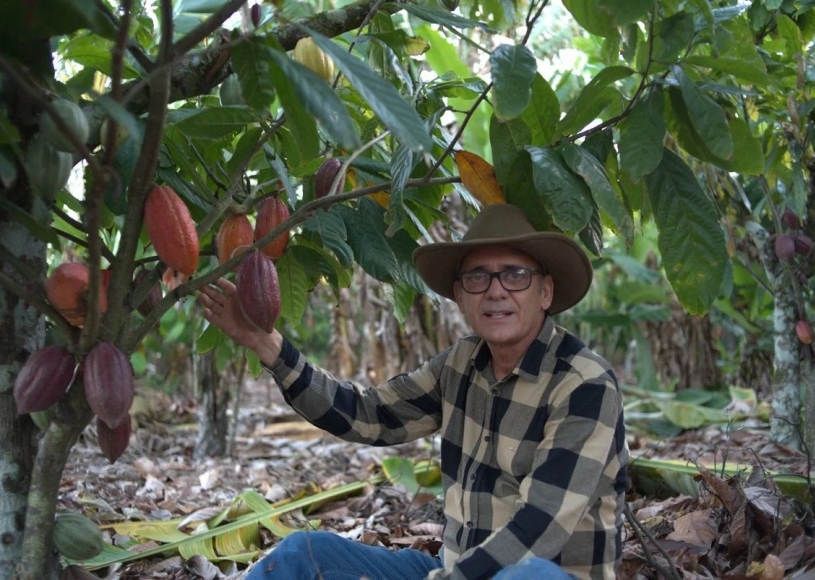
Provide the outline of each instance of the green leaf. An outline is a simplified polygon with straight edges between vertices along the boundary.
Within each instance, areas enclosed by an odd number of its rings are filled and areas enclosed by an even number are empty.
[[[174,123],[175,127],[181,132],[189,137],[205,139],[217,139],[244,129],[246,125],[257,121],[257,115],[248,109],[237,107],[204,107],[191,114],[184,114],[182,119]],[[171,113],[168,124],[173,125]]]
[[[770,85],[774,80],[772,76],[767,73],[763,63],[759,66],[753,63],[747,62],[740,58],[723,56],[718,57],[706,55],[691,55],[680,60],[683,66],[689,65],[707,68],[717,72],[732,75],[737,78],[745,80],[749,82],[761,85]]]
[[[302,265],[291,257],[288,252],[284,252],[283,256],[275,262],[280,286],[280,294],[281,316],[292,323],[298,323],[302,318],[306,307],[308,294],[311,288],[311,283]]]
[[[432,147],[432,142],[422,120],[416,111],[396,90],[394,86],[375,74],[364,62],[353,56],[327,37],[309,30],[315,43],[327,54],[331,57],[337,67],[366,101],[381,120],[391,131],[397,139],[411,149],[428,152]]]
[[[15,204],[10,201],[4,196],[0,196],[0,209],[6,211],[13,219],[24,227],[35,237],[50,245],[57,250],[61,250],[61,241],[57,234],[46,225],[39,222],[30,214]]]
[[[260,361],[259,355],[253,351],[249,349],[245,349],[245,356],[247,363],[248,370],[251,376],[256,380],[260,377],[264,370],[262,365]]]
[[[635,22],[647,14],[656,1],[654,0],[597,0],[597,7],[613,15],[615,21],[617,26],[623,26]]]
[[[583,128],[590,122],[597,118],[604,108],[615,99],[620,97],[618,91],[610,86],[617,81],[628,77],[635,73],[631,68],[620,66],[612,66],[601,70],[582,90],[565,116],[557,126],[556,134],[567,135]]]
[[[571,233],[579,232],[588,224],[593,212],[593,208],[588,189],[584,181],[572,173],[558,152],[550,148],[540,148],[528,146],[526,149],[532,158],[534,184],[537,195],[537,203],[550,211],[555,224],[563,231]],[[537,212],[535,207],[521,206],[532,220]],[[507,202],[516,204],[512,199],[511,192],[506,192]]]
[[[443,96],[448,96],[466,99],[474,99],[486,90],[487,84],[484,80],[477,78],[460,78],[454,73],[450,71],[428,85],[433,92]]]
[[[537,65],[536,60],[529,48],[524,45],[511,45],[505,44],[495,48],[489,59],[493,84],[493,100],[494,114],[501,120],[510,120],[520,115],[528,107],[531,97],[531,85],[537,71]]]
[[[397,278],[398,268],[398,263],[394,254],[381,231],[384,225],[381,210],[379,216],[363,209],[367,200],[361,200],[360,207],[356,210],[347,206],[337,206],[337,210],[344,220],[348,236],[348,244],[353,250],[357,263],[369,274],[382,282],[392,282]]]
[[[6,145],[20,142],[21,138],[18,128],[10,121],[5,112],[0,112],[0,145]]]
[[[35,2],[0,2],[0,33],[5,41],[22,41],[32,38],[48,38],[53,36],[66,35],[81,29],[88,29],[107,38],[113,38],[117,30],[100,4],[83,0],[39,0]]]
[[[322,241],[323,245],[333,251],[343,267],[349,267],[353,264],[354,254],[352,248],[347,244],[348,235],[343,217],[338,210],[338,206],[332,206],[331,211],[327,212],[318,212],[302,225],[303,232],[315,232]]]
[[[672,63],[680,53],[689,47],[695,33],[695,27],[692,15],[683,11],[666,18],[657,21],[654,32],[654,59],[661,63]]]
[[[765,159],[761,140],[753,134],[748,124],[740,118],[731,117],[727,121],[734,145],[733,161],[724,168],[734,172],[750,175],[759,175],[765,172]]]
[[[733,152],[733,141],[729,131],[725,112],[716,102],[702,92],[684,72],[680,67],[674,66],[672,70],[680,85],[682,97],[694,127],[712,154],[722,159],[729,159]]]
[[[317,275],[311,277],[326,277],[333,288],[341,288],[350,286],[351,280],[351,272],[340,264],[332,252],[312,240],[313,236],[305,235],[297,235],[297,244],[291,246],[286,250],[293,252],[298,261],[306,268],[308,273],[317,272]]]
[[[562,147],[563,158],[571,170],[582,177],[590,189],[595,202],[612,220],[617,228],[628,241],[633,237],[634,229],[633,220],[625,206],[614,190],[604,167],[595,157],[581,147],[568,143]]]
[[[581,26],[589,32],[596,35],[604,38],[615,34],[617,28],[614,14],[607,6],[600,6],[596,0],[563,0],[563,4]]]
[[[182,0],[175,9],[179,12],[184,13],[207,14],[211,14],[223,7],[227,0]]]
[[[73,61],[87,68],[97,70],[108,76],[112,74],[112,56],[113,42],[93,34],[74,37],[64,45],[61,51],[63,58]],[[123,60],[122,65],[122,79],[134,79],[140,76],[137,70]]]
[[[630,113],[620,124],[619,150],[620,164],[622,170],[628,172],[635,181],[648,174],[656,168],[661,160],[666,130],[664,115],[664,100],[662,90],[655,89],[650,91],[646,96],[635,104]]]
[[[212,324],[208,324],[202,333],[198,337],[195,342],[196,353],[200,355],[204,354],[218,347],[224,340],[226,338],[224,334],[219,328]]]
[[[536,74],[533,79],[530,104],[519,118],[531,129],[531,145],[538,146],[544,146],[550,144],[554,134],[554,130],[560,117],[560,105],[557,95],[546,80],[540,74]]]
[[[513,176],[513,167],[519,155],[526,155],[525,147],[532,144],[532,131],[520,117],[506,122],[501,122],[494,114],[490,121],[490,142],[493,153],[493,166],[499,182],[504,189]]]
[[[395,284],[383,285],[384,296],[388,303],[390,303],[393,307],[395,315],[400,324],[404,323],[412,307],[417,292],[408,284],[400,282]]]
[[[267,111],[275,99],[276,92],[274,79],[270,73],[271,65],[271,51],[261,39],[254,37],[238,43],[232,50],[231,63],[238,76],[244,101],[252,108],[258,111]]]
[[[12,154],[7,150],[0,149],[0,184],[6,189],[10,189],[17,176],[17,167]]]
[[[314,116],[333,140],[343,148],[351,150],[358,148],[360,144],[360,140],[350,116],[345,105],[333,90],[320,76],[305,66],[290,58],[283,52],[272,50],[268,53],[285,74],[305,109]]]
[[[706,313],[717,296],[722,285],[727,260],[726,241],[718,221],[716,207],[701,189],[691,169],[673,152],[665,150],[660,166],[646,178],[653,215],[659,231],[658,242],[666,275],[680,302],[690,314],[701,315]]]
[[[496,33],[499,31],[482,22],[465,18],[445,10],[417,4],[405,3],[401,8],[415,16],[425,21],[453,28],[479,28],[489,33]]]

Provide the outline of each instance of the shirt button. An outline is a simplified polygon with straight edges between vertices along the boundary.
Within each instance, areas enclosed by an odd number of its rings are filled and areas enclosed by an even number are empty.
[[[499,393],[498,390],[498,389],[493,388],[491,391],[491,393],[493,397],[497,397]]]
[[[490,435],[486,435],[484,438],[484,441],[488,443],[492,440],[491,439]]]
[[[473,473],[471,474],[469,479],[472,481],[474,481],[476,479],[476,475],[477,474]]]
[[[467,521],[465,525],[466,525],[467,528],[472,528],[473,526],[473,522],[471,521]]]

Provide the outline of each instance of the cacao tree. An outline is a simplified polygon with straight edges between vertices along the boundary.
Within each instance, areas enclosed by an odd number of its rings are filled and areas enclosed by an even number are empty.
[[[449,195],[461,196],[470,207],[503,201],[521,206],[537,226],[577,235],[591,252],[602,257],[605,235],[631,241],[644,223],[656,223],[661,266],[681,306],[699,316],[732,291],[733,272],[741,267],[762,280],[774,300],[776,379],[774,437],[793,446],[815,438],[802,427],[813,413],[811,330],[801,323],[811,316],[814,223],[811,169],[813,5],[802,1],[562,0],[409,2],[361,0],[323,12],[290,0],[250,6],[242,0],[98,0],[38,0],[0,5],[0,317],[5,331],[0,378],[0,498],[0,577],[54,578],[59,568],[52,535],[59,480],[72,444],[96,413],[109,431],[103,450],[110,458],[120,451],[122,409],[98,406],[100,381],[117,390],[133,378],[121,358],[135,349],[166,310],[267,247],[278,280],[279,322],[297,325],[314,285],[327,284],[338,297],[358,266],[387,287],[385,294],[399,320],[406,320],[416,297],[428,293],[409,261],[413,248],[431,239],[430,226],[450,223],[443,209]],[[13,386],[24,364],[48,343],[69,351],[76,371],[66,392],[41,415],[19,414]],[[60,263],[82,263],[87,275],[49,294],[46,280],[57,267],[46,259],[70,248]],[[233,234],[217,235],[232,215],[248,215],[254,223],[252,241]],[[747,236],[760,249],[761,265],[743,264],[734,244]],[[571,66],[555,65],[575,47],[582,57]],[[791,236],[793,252],[775,250],[780,235]],[[66,187],[71,169],[82,177],[79,187]],[[207,330],[202,343],[219,340]],[[103,344],[102,358],[90,356]]]

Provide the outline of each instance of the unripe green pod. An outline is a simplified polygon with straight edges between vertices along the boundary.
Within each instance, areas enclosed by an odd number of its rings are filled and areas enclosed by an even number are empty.
[[[65,186],[68,181],[73,165],[73,158],[71,154],[57,150],[46,142],[42,135],[35,135],[28,143],[25,160],[25,167],[29,182],[34,193],[49,201]]]
[[[57,515],[54,527],[53,536],[54,547],[61,555],[72,560],[87,560],[100,554],[104,546],[104,540],[98,526],[88,518],[79,514],[65,513]]]
[[[50,103],[51,107],[75,137],[82,143],[87,143],[89,134],[89,124],[80,107],[68,99],[56,99]],[[48,111],[43,111],[40,115],[39,122],[40,132],[48,143],[59,151],[74,153],[78,151],[66,134],[62,132]]]

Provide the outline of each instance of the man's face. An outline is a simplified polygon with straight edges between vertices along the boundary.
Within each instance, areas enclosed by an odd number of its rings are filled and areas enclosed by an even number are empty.
[[[527,290],[508,291],[501,284],[498,278],[492,278],[486,291],[482,293],[469,293],[464,291],[459,281],[455,282],[454,290],[457,304],[474,332],[488,343],[493,351],[497,348],[525,351],[537,335],[545,317],[545,311],[551,304],[553,296],[553,282],[551,277],[534,274]],[[489,246],[472,251],[461,261],[459,273],[481,270],[490,274],[514,268],[527,268],[541,271],[541,265],[528,254],[507,246]]]

